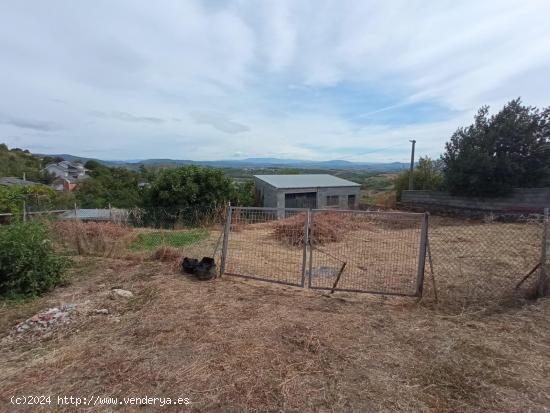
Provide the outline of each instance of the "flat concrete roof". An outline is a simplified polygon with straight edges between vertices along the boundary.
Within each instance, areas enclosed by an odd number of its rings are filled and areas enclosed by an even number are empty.
[[[345,187],[358,187],[361,185],[356,183],[343,179],[327,174],[300,174],[298,175],[255,175],[254,177],[269,184],[270,185],[278,189],[308,188]]]

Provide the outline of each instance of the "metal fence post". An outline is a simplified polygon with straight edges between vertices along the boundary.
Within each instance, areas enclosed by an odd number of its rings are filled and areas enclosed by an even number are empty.
[[[416,292],[416,296],[421,297],[423,292],[424,275],[425,267],[425,262],[427,246],[428,232],[428,219],[429,215],[426,211],[422,219],[420,244],[418,261],[417,278]]]
[[[308,283],[307,287],[311,289],[312,281],[313,258],[314,240],[314,210],[310,211],[308,220],[309,222],[309,232],[308,236],[309,246],[309,264],[308,279]]]
[[[229,238],[231,224],[232,212],[233,207],[228,206],[227,215],[225,224],[224,228],[224,232],[222,248],[222,252],[220,268],[220,278],[224,274],[225,270],[226,263]]]
[[[545,292],[545,288],[547,275],[547,262],[548,236],[549,214],[549,209],[545,207],[544,212],[543,230],[541,246],[541,252],[540,269],[538,282],[537,289],[537,297],[543,297]]]
[[[307,261],[307,253],[309,241],[309,230],[310,210],[308,209],[305,214],[304,230],[303,247],[303,255],[302,272],[302,276],[301,285],[303,288],[305,284],[305,280]]]

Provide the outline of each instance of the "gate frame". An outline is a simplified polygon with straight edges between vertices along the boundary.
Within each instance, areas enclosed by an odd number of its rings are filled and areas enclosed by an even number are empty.
[[[222,251],[219,276],[221,277],[225,274],[248,279],[318,290],[332,290],[332,287],[316,287],[312,285],[313,253],[315,248],[314,235],[314,215],[319,212],[376,214],[395,215],[410,215],[421,216],[421,222],[415,292],[411,293],[389,292],[340,288],[335,288],[334,291],[413,297],[422,297],[423,291],[429,222],[429,212],[421,213],[393,211],[370,211],[322,208],[318,209],[296,208],[237,207],[229,205],[227,209],[227,214],[224,227]],[[285,211],[305,212],[304,225],[304,241],[302,257],[301,279],[299,283],[294,283],[283,281],[267,279],[260,276],[253,276],[226,272],[226,267],[230,240],[232,216],[235,209],[244,210],[269,211],[275,212],[277,220],[285,216]]]
[[[225,274],[226,275],[266,282],[305,288],[305,284],[307,253],[307,249],[309,246],[309,242],[304,242],[301,270],[296,274],[300,281],[295,283],[277,280],[268,279],[257,276],[248,275],[226,272],[226,265],[228,256],[228,252],[230,240],[232,215],[234,210],[245,210],[268,211],[275,212],[276,217],[275,221],[285,217],[285,211],[305,212],[304,227],[304,236],[306,240],[309,229],[309,217],[310,209],[304,208],[289,208],[267,207],[248,207],[228,206],[228,210],[226,220],[224,227],[223,244],[220,268],[220,277]]]
[[[322,208],[311,210],[310,218],[310,235],[309,242],[310,246],[308,280],[308,288],[316,290],[333,290],[333,287],[318,287],[312,286],[313,249],[315,249],[313,232],[314,230],[314,218],[315,212],[356,213],[377,213],[389,215],[409,215],[422,216],[421,221],[421,230],[419,244],[418,266],[417,268],[415,292],[410,294],[397,292],[385,292],[369,290],[365,290],[341,288],[335,288],[334,291],[362,293],[381,295],[387,295],[411,297],[422,297],[424,279],[425,261],[427,250],[428,228],[428,212],[423,213],[394,211],[378,211],[339,209]]]

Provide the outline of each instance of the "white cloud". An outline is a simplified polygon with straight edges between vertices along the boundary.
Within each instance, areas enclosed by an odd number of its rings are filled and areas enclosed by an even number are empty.
[[[89,4],[60,0],[53,2],[3,2],[0,6],[0,88],[3,98],[0,102],[0,141],[37,150],[47,147],[53,152],[72,152],[111,158],[175,157],[201,159],[216,159],[237,156],[280,156],[318,159],[341,158],[357,160],[407,160],[409,137],[416,137],[420,154],[437,155],[454,129],[471,121],[476,108],[488,103],[496,108],[520,95],[528,105],[549,106],[550,87],[546,78],[550,70],[550,2],[545,0],[443,1],[310,1],[274,0],[260,3],[242,0],[225,3],[192,1],[99,1]]]

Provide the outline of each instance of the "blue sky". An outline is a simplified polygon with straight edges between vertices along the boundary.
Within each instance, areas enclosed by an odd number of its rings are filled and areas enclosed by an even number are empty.
[[[172,158],[204,160],[270,157],[364,161],[408,161],[411,137],[417,139],[418,154],[438,157],[451,133],[459,126],[469,124],[478,107],[489,104],[494,111],[509,100],[521,96],[527,105],[550,106],[550,24],[550,4],[547,0],[453,1],[442,0],[342,1],[275,0],[271,1],[175,1],[99,0],[92,2],[22,0],[0,3],[0,142],[44,153],[70,153],[106,159]]]

